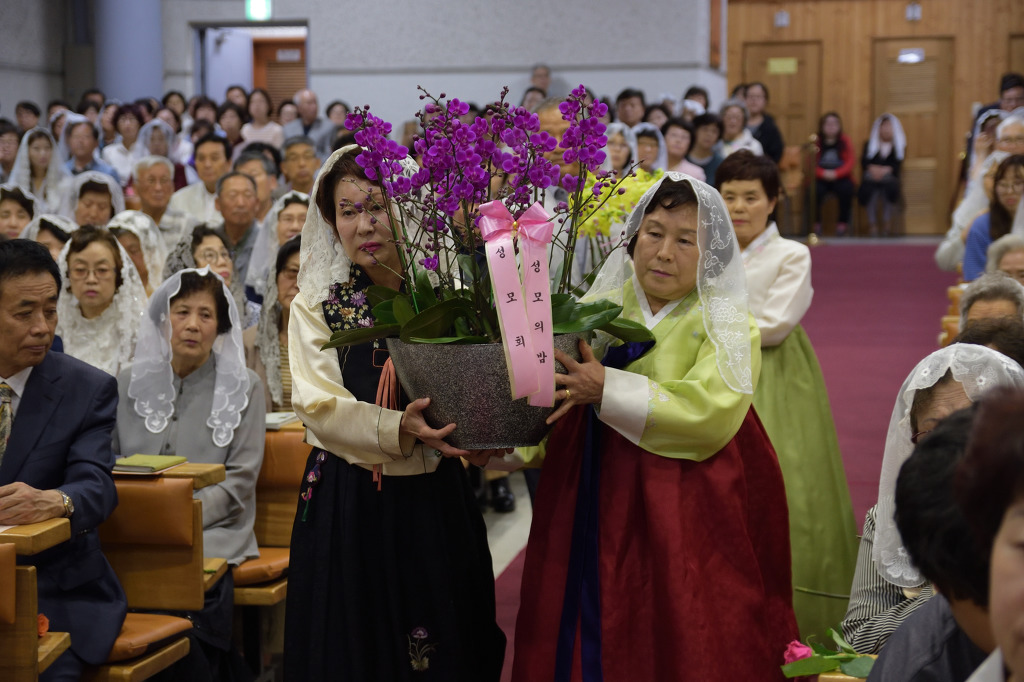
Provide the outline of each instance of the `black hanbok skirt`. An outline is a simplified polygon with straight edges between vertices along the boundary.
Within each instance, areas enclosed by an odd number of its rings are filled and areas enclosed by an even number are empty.
[[[434,473],[412,476],[383,477],[379,490],[372,473],[326,452],[310,500],[299,499],[292,536],[285,637],[285,679],[299,681],[335,680],[372,681],[432,680],[482,682],[500,679],[506,640],[496,622],[493,569],[483,519],[460,460],[443,459]],[[314,447],[307,463],[307,477],[322,450]]]

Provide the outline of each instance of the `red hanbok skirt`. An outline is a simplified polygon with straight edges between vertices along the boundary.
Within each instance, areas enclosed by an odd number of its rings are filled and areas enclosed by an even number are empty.
[[[513,681],[544,682],[551,680],[692,680],[701,682],[785,679],[780,670],[786,645],[798,637],[792,602],[787,503],[780,469],[772,446],[752,407],[735,437],[720,451],[702,463],[649,454],[597,420],[589,439],[587,409],[577,408],[563,418],[549,437],[526,554],[519,615],[516,628]],[[596,474],[585,462],[588,440],[591,453],[599,453]],[[590,512],[581,517],[576,498],[591,497]],[[581,534],[579,519],[585,517],[589,531]],[[581,488],[581,475],[596,484]]]

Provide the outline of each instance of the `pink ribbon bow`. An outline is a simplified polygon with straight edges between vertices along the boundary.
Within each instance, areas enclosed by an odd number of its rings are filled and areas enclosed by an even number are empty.
[[[513,397],[518,398],[529,396],[531,405],[552,407],[554,400],[553,341],[551,331],[551,313],[546,246],[553,237],[553,225],[539,203],[535,203],[517,221],[500,200],[480,206],[480,230],[485,243],[486,256],[497,308]],[[521,280],[514,245],[517,234],[523,249],[525,278]]]

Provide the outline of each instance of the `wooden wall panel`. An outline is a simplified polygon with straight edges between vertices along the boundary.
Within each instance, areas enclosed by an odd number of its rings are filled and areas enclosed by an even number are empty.
[[[750,43],[821,41],[822,47],[821,110],[835,109],[843,116],[845,129],[858,149],[868,135],[873,118],[873,40],[877,38],[951,38],[953,46],[952,122],[949,148],[957,155],[964,149],[964,138],[971,125],[973,104],[997,101],[1000,74],[1010,70],[1011,52],[1015,50],[1013,37],[1024,33],[1024,3],[1019,0],[920,0],[922,20],[910,22],[904,17],[908,0],[729,0],[727,22],[728,78],[730,87],[744,79],[744,45]],[[774,27],[774,13],[785,10],[789,15],[788,27]],[[958,168],[956,163],[947,164],[953,174]],[[954,177],[947,179],[952,189]]]

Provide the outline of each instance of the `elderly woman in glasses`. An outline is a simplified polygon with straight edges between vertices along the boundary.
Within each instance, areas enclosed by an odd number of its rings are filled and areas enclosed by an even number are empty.
[[[56,332],[63,340],[65,352],[113,375],[130,362],[134,354],[139,323],[146,304],[146,292],[132,261],[115,237],[107,229],[87,226],[74,231],[58,258],[62,279],[67,285],[66,291],[58,300],[58,320]]]

